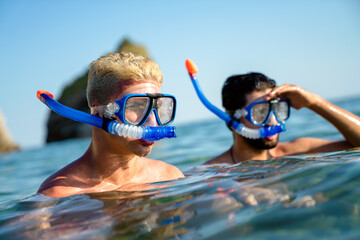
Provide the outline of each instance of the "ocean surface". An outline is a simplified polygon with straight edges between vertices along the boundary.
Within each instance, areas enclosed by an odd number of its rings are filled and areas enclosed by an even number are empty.
[[[115,191],[84,195],[76,195],[58,199],[36,194],[37,188],[49,175],[82,155],[90,143],[90,139],[78,139],[52,143],[41,147],[0,155],[0,239],[195,239],[360,239],[360,148],[356,148],[334,152],[286,157],[265,161],[249,161],[233,165],[224,165],[202,166],[204,162],[228,149],[232,143],[232,135],[223,122],[215,118],[209,120],[177,126],[177,138],[159,141],[151,154],[151,158],[165,161],[180,168],[186,176],[184,179],[153,184],[160,187],[152,190],[133,192]],[[300,137],[316,137],[334,140],[343,138],[333,126],[307,109],[298,111],[293,110],[290,119],[286,122],[287,131],[281,134],[280,141],[287,141]],[[360,116],[360,96],[337,99],[334,103]]]

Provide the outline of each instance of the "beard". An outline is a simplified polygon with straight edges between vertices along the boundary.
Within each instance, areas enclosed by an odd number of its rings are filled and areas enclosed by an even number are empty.
[[[277,146],[279,138],[279,134],[276,139],[271,141],[272,140],[268,140],[265,138],[256,139],[252,139],[246,138],[244,136],[245,141],[252,147],[256,149],[266,150],[267,149],[271,149]]]

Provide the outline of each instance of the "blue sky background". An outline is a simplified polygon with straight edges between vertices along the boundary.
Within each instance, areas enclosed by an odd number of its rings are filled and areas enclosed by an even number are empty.
[[[44,142],[49,111],[36,97],[36,90],[41,89],[48,90],[58,97],[66,85],[85,72],[90,62],[107,53],[115,51],[124,37],[145,46],[154,60],[159,64],[164,73],[164,82],[162,91],[176,96],[178,101],[178,109],[174,125],[214,118],[201,104],[196,96],[184,66],[185,59],[190,58],[195,61],[199,68],[198,78],[205,95],[217,106],[221,106],[221,88],[224,81],[230,75],[255,71],[261,72],[276,80],[278,84],[289,83],[299,85],[330,100],[360,94],[360,0],[322,0],[276,1],[260,0],[246,1],[232,0],[214,1],[210,0],[152,1],[108,1],[75,0],[51,1],[0,0],[0,108],[7,119],[6,124],[15,142],[24,148],[41,146]]]

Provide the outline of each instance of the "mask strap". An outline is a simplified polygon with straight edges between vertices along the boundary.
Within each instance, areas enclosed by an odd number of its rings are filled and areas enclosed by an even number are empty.
[[[236,120],[232,118],[229,122],[226,123],[226,124],[230,129],[232,127],[233,123],[233,122]]]
[[[109,123],[114,120],[116,119],[114,118],[109,118],[103,117],[102,129],[106,131],[108,131],[108,127],[107,129]]]
[[[245,117],[247,113],[248,112],[244,109],[238,109],[234,112],[233,117],[236,119],[240,119],[238,118]]]
[[[109,118],[113,118],[114,114],[119,111],[119,107],[117,103],[113,102],[106,105],[102,105],[91,107],[91,114],[94,115],[98,114],[101,117]]]

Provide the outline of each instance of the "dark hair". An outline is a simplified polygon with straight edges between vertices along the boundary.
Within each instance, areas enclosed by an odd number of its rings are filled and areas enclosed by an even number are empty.
[[[240,75],[235,75],[228,78],[225,82],[223,86],[222,93],[222,98],[223,106],[231,115],[236,109],[240,109],[246,106],[246,102],[245,95],[254,91],[260,91],[264,90],[268,88],[273,88],[277,85],[275,81],[260,73],[251,72],[251,73]]]

